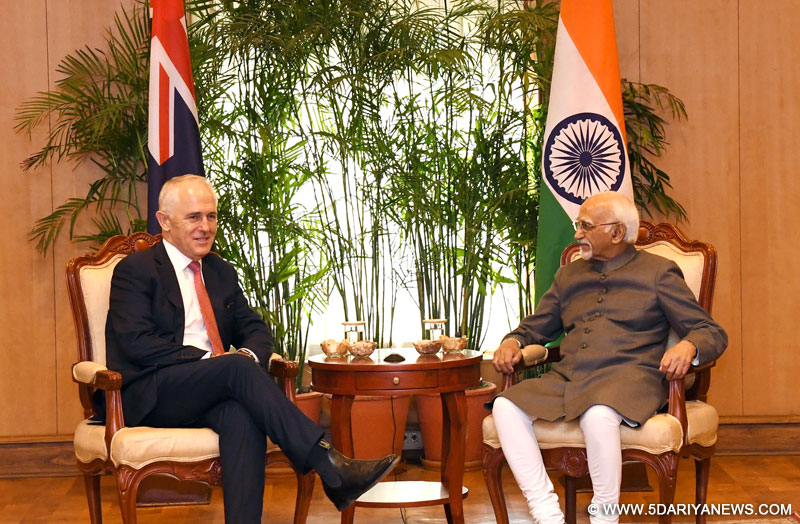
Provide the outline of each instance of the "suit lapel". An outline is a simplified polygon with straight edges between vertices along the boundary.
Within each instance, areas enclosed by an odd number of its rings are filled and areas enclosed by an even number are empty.
[[[183,315],[184,309],[183,302],[175,270],[168,256],[162,241],[153,247],[155,261],[162,290],[167,298]],[[183,332],[183,327],[181,327],[181,337]]]

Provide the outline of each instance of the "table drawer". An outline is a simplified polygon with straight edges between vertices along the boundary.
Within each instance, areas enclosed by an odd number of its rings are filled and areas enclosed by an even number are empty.
[[[429,371],[416,371],[382,372],[358,373],[355,380],[356,390],[394,390],[428,388],[436,388],[438,385],[437,374],[435,370]]]

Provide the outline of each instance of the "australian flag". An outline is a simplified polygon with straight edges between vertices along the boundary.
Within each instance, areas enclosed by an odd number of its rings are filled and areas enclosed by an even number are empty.
[[[158,209],[158,196],[163,184],[171,178],[185,174],[205,175],[200,142],[199,127],[183,0],[151,0],[152,18],[149,94],[148,157],[148,232],[153,235],[162,231],[154,214]]]

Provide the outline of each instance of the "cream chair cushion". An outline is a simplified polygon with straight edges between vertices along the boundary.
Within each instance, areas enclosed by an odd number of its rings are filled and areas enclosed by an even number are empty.
[[[687,440],[688,444],[697,444],[704,447],[708,447],[712,446],[717,442],[718,434],[719,418],[717,410],[712,406],[704,402],[698,401],[686,401],[687,415],[687,434],[688,432]]]
[[[81,421],[75,431],[74,438],[74,446],[76,458],[83,463],[89,463],[97,459],[107,461],[108,457],[104,439],[105,433],[105,425],[90,424],[88,419]]]
[[[213,430],[206,428],[157,428],[142,426],[123,428],[113,435],[111,446],[111,458],[114,466],[126,465],[138,470],[151,463],[160,461],[195,462],[219,456],[219,441],[218,436]]]
[[[73,378],[78,382],[86,384],[90,384],[94,383],[95,377],[98,371],[102,371],[108,369],[105,365],[92,361],[82,361],[77,363],[73,367]]]
[[[621,431],[622,449],[638,449],[655,454],[659,454],[671,451],[676,452],[680,449],[682,442],[682,433],[679,421],[670,415],[660,414],[652,417],[640,428],[636,429],[623,425]],[[534,430],[541,449],[550,449],[562,447],[585,447],[584,436],[577,420],[568,422],[558,421],[552,422],[537,420],[534,424]],[[495,448],[501,448],[492,415],[485,417],[483,423],[483,434],[485,443]]]
[[[101,265],[93,266],[85,266],[80,269],[81,288],[84,296],[84,304],[86,308],[93,353],[93,360],[99,364],[106,365],[105,328],[109,305],[110,288],[114,267],[126,256],[119,253]]]
[[[643,246],[637,246],[638,249],[642,249],[652,254],[658,255],[671,260],[676,263],[681,270],[688,286],[695,296],[698,299],[702,283],[702,274],[705,261],[705,256],[700,252],[687,252],[680,250],[677,246],[665,241],[659,241]]]
[[[637,246],[638,249],[643,249],[649,253],[661,256],[675,262],[681,270],[687,285],[694,295],[698,300],[702,283],[702,276],[705,259],[705,256],[699,252],[686,252],[682,251],[672,244],[665,241],[659,241],[645,246]],[[669,348],[678,343],[680,339],[675,331],[670,329],[667,340],[666,348]],[[687,381],[686,388],[691,387],[694,377],[690,376]]]
[[[666,414],[659,414],[649,418],[641,428],[632,428],[622,424],[621,433],[622,449],[638,449],[654,454],[660,454],[670,451],[677,452],[681,448],[683,437],[679,421],[673,416]],[[569,422],[536,420],[534,424],[534,431],[541,449],[550,449],[562,447],[585,447],[584,436],[577,420]],[[697,401],[686,402],[689,435],[687,439],[689,443],[709,447],[716,443],[719,418],[715,408],[703,402]],[[501,448],[492,414],[483,420],[483,442],[494,448]]]

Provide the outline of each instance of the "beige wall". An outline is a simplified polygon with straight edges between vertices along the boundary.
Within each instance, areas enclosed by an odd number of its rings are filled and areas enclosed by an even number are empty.
[[[104,29],[111,24],[118,1],[102,0],[29,0],[25,2],[3,0],[0,21],[0,185],[0,213],[7,221],[4,245],[0,253],[0,277],[2,281],[2,300],[0,304],[0,324],[4,346],[0,353],[0,421],[0,437],[71,434],[81,415],[76,386],[71,382],[70,367],[77,358],[74,332],[64,281],[64,269],[68,260],[85,249],[64,239],[58,242],[54,251],[45,257],[37,253],[26,235],[36,219],[47,214],[68,197],[84,195],[93,175],[91,165],[82,165],[76,169],[66,163],[25,173],[19,167],[20,162],[44,143],[46,125],[36,131],[32,141],[26,135],[13,132],[15,107],[34,94],[54,87],[57,64],[65,55],[84,45],[101,45]]]
[[[666,85],[686,102],[689,120],[668,126],[671,148],[661,164],[672,176],[675,197],[687,208],[690,221],[682,226],[690,237],[711,241],[719,250],[719,270],[714,315],[729,331],[731,346],[714,373],[711,397],[723,416],[739,420],[800,420],[800,397],[792,385],[800,370],[792,344],[800,249],[792,225],[800,221],[800,182],[793,172],[800,159],[794,128],[800,126],[800,99],[797,95],[800,36],[794,25],[800,17],[800,4],[794,1],[738,2],[731,0],[615,0],[615,12],[622,74],[629,79]],[[0,437],[70,434],[81,413],[68,369],[75,359],[74,333],[62,274],[67,260],[83,250],[63,239],[47,258],[37,254],[25,235],[35,220],[69,197],[83,195],[92,169],[62,165],[22,174],[18,163],[44,139],[40,129],[32,141],[13,132],[13,111],[26,97],[53,86],[58,59],[84,44],[97,45],[119,2],[104,0],[30,0],[26,2],[4,0],[0,28],[0,188],[2,215],[9,222],[0,259],[3,298],[0,311],[4,348],[0,353]]]
[[[672,146],[660,165],[671,174],[675,196],[688,210],[689,222],[681,226],[690,236],[712,242],[720,253],[714,315],[729,332],[730,347],[713,374],[711,400],[728,420],[800,420],[800,397],[792,384],[800,372],[800,361],[794,357],[793,338],[800,251],[793,225],[799,222],[800,183],[794,175],[800,153],[793,140],[800,115],[798,96],[800,37],[795,23],[800,17],[800,4],[791,0],[771,0],[764,2],[741,2],[729,0],[615,0],[615,9],[622,74],[632,79],[666,86],[685,101],[689,120],[671,125],[667,133]]]

